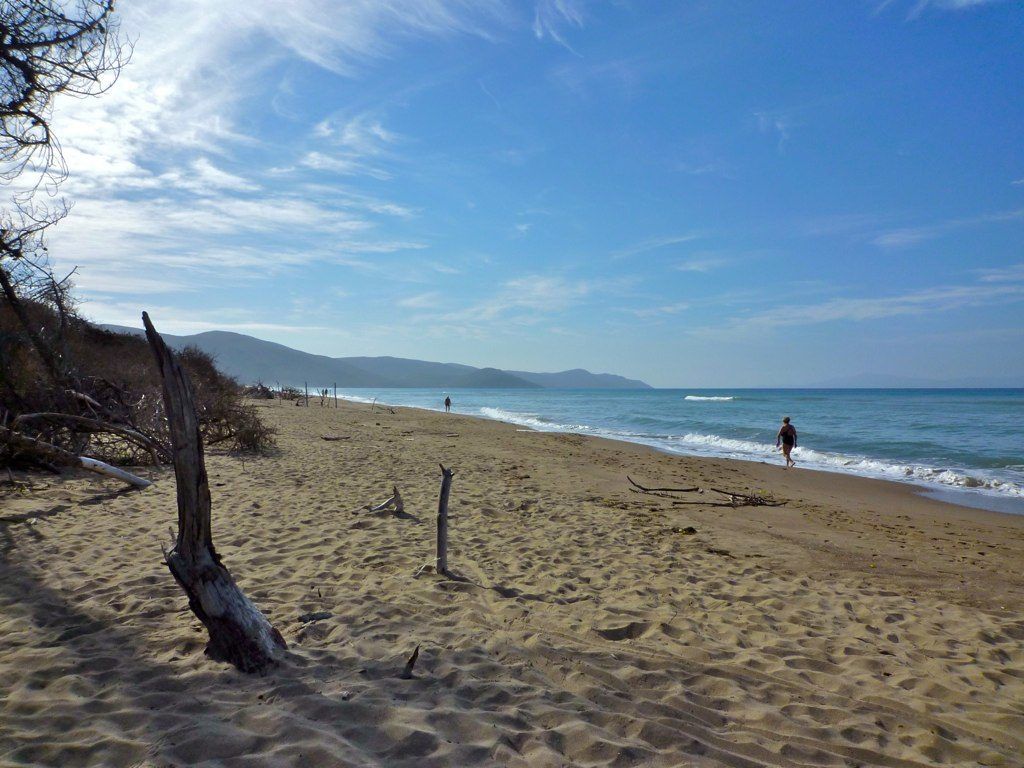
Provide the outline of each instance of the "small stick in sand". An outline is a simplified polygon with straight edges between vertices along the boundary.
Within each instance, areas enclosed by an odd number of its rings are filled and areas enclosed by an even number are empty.
[[[419,655],[420,647],[418,644],[407,661],[403,671],[400,675],[400,679],[413,679],[413,670]]]

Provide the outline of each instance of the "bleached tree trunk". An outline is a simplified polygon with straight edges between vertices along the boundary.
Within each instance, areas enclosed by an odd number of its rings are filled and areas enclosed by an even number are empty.
[[[166,563],[175,579],[187,594],[190,608],[206,627],[210,638],[206,648],[207,655],[214,659],[228,662],[244,672],[262,672],[275,665],[287,646],[282,636],[238,587],[213,546],[211,530],[211,500],[192,388],[190,380],[153,326],[147,313],[142,314],[144,326],[162,378],[164,402],[173,447],[178,509],[178,531],[175,545],[166,555]]]

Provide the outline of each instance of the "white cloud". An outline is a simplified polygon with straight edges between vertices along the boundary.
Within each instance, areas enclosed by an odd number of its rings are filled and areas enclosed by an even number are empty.
[[[729,265],[733,260],[727,257],[708,255],[699,255],[674,265],[676,269],[685,272],[693,272],[706,273],[719,268]]]
[[[979,7],[1003,1],[1001,0],[917,0],[908,12],[907,19],[914,19],[918,17],[927,10],[932,9],[951,11],[962,11]]]
[[[574,54],[579,55],[571,46],[565,38],[561,30],[564,25],[582,27],[585,19],[585,3],[581,0],[538,0],[535,6],[534,19],[532,27],[534,34],[538,40],[549,38]]]
[[[686,302],[677,302],[677,303],[626,310],[637,317],[643,318],[675,315],[690,309],[691,305]]]
[[[759,132],[775,137],[778,152],[783,154],[791,136],[791,130],[795,125],[791,117],[781,112],[760,111],[753,113],[757,119]]]
[[[316,151],[310,151],[299,160],[300,165],[311,169],[331,172],[336,174],[357,176],[362,175],[368,176],[381,180],[388,180],[393,178],[392,173],[379,168],[367,165],[355,156],[350,154],[334,155],[329,155]]]
[[[403,298],[396,302],[400,307],[419,309],[435,308],[441,304],[441,296],[436,292],[428,292]]]
[[[366,61],[389,55],[402,40],[413,36],[488,35],[484,27],[507,20],[506,7],[498,0],[392,0],[380,3],[354,0],[138,0],[120,9],[124,36],[135,41],[134,56],[111,91],[95,99],[57,99],[53,124],[63,145],[70,175],[61,191],[76,203],[70,216],[51,232],[52,253],[58,268],[82,265],[78,280],[88,298],[106,292],[145,294],[193,280],[182,271],[249,279],[320,259],[361,269],[373,268],[367,257],[426,247],[422,242],[377,233],[390,220],[412,218],[417,212],[407,205],[335,187],[311,193],[303,175],[316,171],[386,180],[393,174],[379,166],[403,139],[384,125],[380,116],[368,112],[344,118],[333,116],[294,141],[291,164],[279,149],[252,132],[260,121],[249,118],[253,103],[266,112],[267,77],[279,63],[295,57],[348,76]]]
[[[247,312],[231,308],[211,309],[198,313],[193,310],[169,305],[154,305],[147,302],[140,306],[138,302],[109,301],[100,299],[90,302],[85,316],[94,322],[137,328],[141,327],[141,313],[143,309],[147,311],[159,331],[174,334],[188,334],[214,330],[222,330],[246,332],[273,332],[302,333],[316,331],[330,331],[331,327],[293,323],[267,323],[248,316]]]
[[[1024,301],[1024,284],[1013,282],[1003,285],[995,285],[978,283],[961,286],[940,286],[915,290],[889,296],[869,297],[835,298],[816,303],[801,304],[789,301],[785,306],[734,318],[722,326],[695,329],[694,334],[709,336],[744,334],[773,328],[810,325],[835,322],[862,322],[905,316],[926,315],[973,307],[985,307],[1000,303],[1015,303]]]
[[[989,224],[1000,223],[1024,219],[1024,209],[1019,209],[964,218],[954,219],[925,226],[896,229],[881,233],[873,239],[872,243],[880,247],[890,249],[907,247],[939,237],[953,231]]]
[[[1018,263],[1002,268],[994,268],[978,270],[979,278],[982,282],[997,283],[1001,283],[1024,282],[1024,263]]]
[[[700,239],[701,235],[692,233],[648,238],[616,251],[611,254],[613,258],[621,258],[635,256],[644,253]]]

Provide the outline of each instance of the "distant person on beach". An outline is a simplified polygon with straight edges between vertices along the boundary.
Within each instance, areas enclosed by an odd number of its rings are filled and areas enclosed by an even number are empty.
[[[450,412],[452,402],[450,396],[446,396],[444,401],[445,409],[446,413]]]
[[[790,422],[790,417],[787,416],[783,418],[783,424],[778,433],[776,445],[777,449],[781,445],[782,451],[786,460],[786,467],[795,466],[796,462],[791,457],[791,450],[796,447],[797,439],[797,432],[794,426]]]

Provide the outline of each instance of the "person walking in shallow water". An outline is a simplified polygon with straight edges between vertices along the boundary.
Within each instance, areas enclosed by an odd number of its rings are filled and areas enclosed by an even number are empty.
[[[776,447],[781,446],[786,462],[787,469],[791,466],[795,466],[796,462],[791,457],[791,450],[796,447],[797,439],[797,432],[794,426],[790,422],[790,417],[787,416],[783,418],[783,423],[777,435]]]
[[[451,404],[452,404],[450,396],[446,396],[444,401],[445,409],[446,413],[450,412],[451,408]]]

